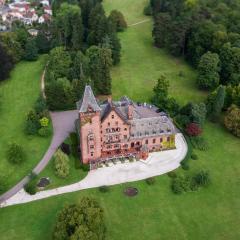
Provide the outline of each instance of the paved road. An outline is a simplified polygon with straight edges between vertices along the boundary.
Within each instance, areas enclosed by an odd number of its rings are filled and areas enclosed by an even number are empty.
[[[39,174],[46,166],[51,159],[56,150],[61,144],[68,136],[70,132],[73,132],[75,128],[74,123],[78,116],[76,110],[71,111],[57,112],[52,112],[50,113],[52,121],[53,127],[53,137],[50,145],[47,151],[41,160],[38,164],[33,170],[36,174]],[[27,176],[24,178],[16,185],[7,192],[0,196],[0,203],[4,202],[20,191],[29,180],[29,176]]]
[[[149,157],[145,162],[144,160],[131,163],[127,163],[114,165],[110,167],[99,168],[99,169],[90,171],[86,177],[82,180],[76,183],[66,186],[50,190],[42,191],[34,195],[30,195],[26,193],[23,189],[21,190],[2,204],[0,204],[0,207],[4,207],[13,205],[20,204],[42,199],[61,194],[78,191],[80,190],[97,187],[105,185],[113,185],[121,183],[141,180],[146,178],[163,174],[173,170],[179,167],[182,159],[186,156],[187,150],[187,145],[185,140],[182,134],[178,133],[176,136],[176,149],[167,151],[150,153]]]

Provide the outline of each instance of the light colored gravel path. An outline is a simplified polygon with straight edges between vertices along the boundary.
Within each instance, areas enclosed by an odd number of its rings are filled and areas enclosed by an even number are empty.
[[[150,19],[147,19],[140,21],[139,22],[128,25],[130,27],[134,26],[147,22],[148,22],[152,19],[148,18]]]
[[[74,111],[54,112],[50,113],[52,121],[53,127],[53,137],[50,145],[47,151],[43,157],[37,165],[33,170],[34,173],[39,174],[46,166],[52,157],[56,150],[61,144],[68,136],[70,132],[74,131],[75,127],[74,128],[74,123],[78,116],[78,113],[75,109]],[[29,176],[27,176],[24,178],[16,185],[8,191],[2,195],[0,197],[0,204],[6,201],[21,190],[24,186],[29,180]]]
[[[176,136],[176,149],[167,151],[160,152],[150,153],[149,158],[145,161],[139,161],[131,163],[118,164],[113,166],[90,171],[88,175],[81,181],[67,186],[61,187],[55,189],[38,192],[37,194],[32,196],[26,193],[23,189],[18,192],[13,196],[1,204],[0,207],[4,207],[13,205],[20,204],[42,199],[61,194],[78,191],[80,190],[97,187],[105,185],[113,185],[127,182],[131,182],[141,180],[150,177],[164,174],[173,170],[179,167],[182,159],[186,156],[187,150],[187,145],[185,140],[182,134],[178,133]]]

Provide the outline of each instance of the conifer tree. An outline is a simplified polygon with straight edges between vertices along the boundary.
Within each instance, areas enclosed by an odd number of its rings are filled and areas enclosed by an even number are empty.
[[[224,105],[225,93],[225,87],[221,85],[220,85],[217,90],[217,91],[216,95],[212,104],[212,110],[211,108],[210,118],[213,122],[217,122],[219,118]]]

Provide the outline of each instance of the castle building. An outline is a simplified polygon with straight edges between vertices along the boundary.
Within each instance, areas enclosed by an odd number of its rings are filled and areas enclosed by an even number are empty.
[[[92,163],[109,159],[121,157],[134,156],[145,160],[150,152],[166,150],[175,148],[175,139],[176,129],[170,118],[165,113],[161,112],[154,106],[146,104],[136,103],[124,96],[118,101],[113,101],[109,99],[105,102],[101,104],[98,103],[94,95],[90,86],[86,86],[82,99],[76,104],[79,112],[79,118],[77,122],[77,127],[79,135],[81,155],[82,162],[85,164]]]

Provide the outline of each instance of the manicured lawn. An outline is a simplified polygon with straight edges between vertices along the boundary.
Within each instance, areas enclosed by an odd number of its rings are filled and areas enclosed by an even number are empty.
[[[157,240],[161,239],[166,240],[172,239],[183,240],[200,240],[204,239],[217,240],[240,240],[240,206],[239,202],[240,196],[239,186],[240,166],[240,141],[227,132],[223,127],[208,122],[205,127],[205,137],[209,144],[209,149],[205,152],[196,151],[199,157],[198,161],[190,160],[190,170],[186,172],[180,168],[177,173],[190,173],[202,169],[209,170],[212,181],[211,185],[207,188],[181,195],[174,195],[170,189],[171,179],[166,175],[157,177],[156,185],[149,186],[143,181],[113,186],[109,193],[100,193],[97,188],[58,196],[26,204],[0,209],[0,232],[2,240],[43,239],[50,240],[57,213],[65,204],[76,202],[84,195],[95,197],[104,208],[107,227],[107,240]],[[192,100],[201,100],[204,95],[195,88],[195,73],[183,62],[170,57],[162,51],[152,47],[151,40],[151,22],[130,28],[127,32],[121,34],[123,49],[123,56],[122,63],[113,70],[113,94],[115,98],[125,94],[137,100],[147,100],[151,95],[151,90],[155,80],[164,71],[171,81],[171,93],[182,103]],[[116,8],[121,9],[131,23],[139,21],[145,17],[141,15],[141,9],[145,0],[105,0],[106,9]],[[123,191],[126,186],[133,186],[139,188],[139,195],[133,198],[129,198],[123,195]],[[185,74],[184,79],[176,76],[181,69]]]
[[[40,79],[45,61],[43,56],[37,62],[22,62],[17,65],[12,73],[10,78],[0,84],[1,105],[0,118],[0,175],[6,176],[6,183],[8,189],[14,185],[30,172],[39,161],[45,152],[49,145],[51,137],[47,138],[35,137],[37,136],[32,137],[26,136],[23,131],[26,114],[33,106],[40,93]],[[22,145],[27,154],[27,159],[22,165],[16,166],[8,163],[6,156],[6,151],[8,143],[12,141],[15,141]]]
[[[121,63],[112,70],[112,90],[114,98],[118,98],[123,95],[127,95],[137,101],[149,101],[151,97],[153,88],[159,76],[164,74],[170,82],[170,95],[176,98],[179,103],[183,104],[189,101],[200,101],[206,94],[197,90],[195,82],[196,74],[194,70],[186,64],[183,60],[172,57],[163,50],[154,47],[151,34],[152,28],[152,23],[151,19],[143,15],[142,10],[145,5],[146,0],[130,0],[132,1],[124,0],[108,0],[104,2],[108,13],[112,9],[118,9],[123,12],[129,24],[138,22],[145,19],[149,19],[150,21],[135,26],[131,26],[124,32],[119,34],[122,46],[122,56]],[[184,76],[180,77],[178,72],[182,72]]]

